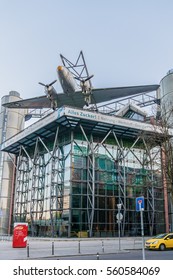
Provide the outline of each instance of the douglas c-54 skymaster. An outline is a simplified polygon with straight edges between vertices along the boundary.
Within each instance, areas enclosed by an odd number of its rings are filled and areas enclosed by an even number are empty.
[[[9,108],[33,108],[37,109],[42,108],[51,108],[54,110],[64,105],[77,107],[82,108],[91,104],[95,105],[98,103],[109,101],[114,99],[123,98],[128,96],[150,92],[154,91],[158,89],[159,85],[152,85],[132,86],[126,87],[104,88],[92,88],[90,79],[94,76],[92,75],[90,76],[87,70],[87,75],[83,79],[82,75],[77,73],[77,71],[74,72],[70,71],[70,68],[74,68],[78,66],[77,63],[75,65],[68,67],[64,65],[57,67],[57,72],[59,80],[63,90],[63,93],[57,93],[53,85],[56,81],[56,80],[49,84],[38,83],[44,86],[46,95],[38,97],[7,103],[2,105]],[[79,56],[82,56],[84,62],[84,66],[86,67],[82,51]],[[76,79],[80,83],[77,85]]]

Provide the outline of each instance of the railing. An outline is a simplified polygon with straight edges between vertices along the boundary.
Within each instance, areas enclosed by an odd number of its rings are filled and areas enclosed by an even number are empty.
[[[0,241],[11,241],[12,240],[12,236],[7,234],[0,234]]]
[[[0,246],[1,250],[0,255],[0,259],[35,259],[58,259],[65,258],[71,256],[92,255],[99,259],[101,255],[110,254],[119,254],[124,252],[128,253],[132,250],[142,250],[142,238],[126,237],[121,237],[121,249],[119,249],[119,238],[72,238],[68,239],[54,238],[50,238],[28,237],[27,246],[21,248],[13,247],[12,236],[8,235],[0,235]],[[146,236],[145,239],[149,239]]]
[[[29,239],[27,245],[26,249],[26,253],[25,253],[27,258],[44,258],[54,256],[60,257],[73,255],[96,255],[97,259],[102,254],[109,254],[121,252],[128,250],[133,250],[134,244],[133,238],[126,242],[125,240],[121,242],[121,250],[119,250],[118,239],[109,239],[105,240],[101,239],[89,240],[91,239],[69,240],[64,241],[53,239],[53,241],[44,239],[44,241],[38,238],[33,239]],[[136,249],[141,249],[141,243],[135,248]]]

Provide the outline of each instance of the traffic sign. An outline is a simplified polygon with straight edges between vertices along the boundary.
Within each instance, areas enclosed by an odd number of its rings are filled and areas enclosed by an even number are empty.
[[[144,210],[144,198],[142,195],[141,197],[137,197],[136,200],[136,211],[139,211],[137,212],[142,211]]]
[[[117,213],[116,217],[118,221],[120,221],[124,218],[123,217],[122,213]]]

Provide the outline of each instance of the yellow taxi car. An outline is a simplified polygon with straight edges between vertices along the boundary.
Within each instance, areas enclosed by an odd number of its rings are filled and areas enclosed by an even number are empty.
[[[173,248],[173,233],[165,233],[157,235],[151,239],[147,240],[146,240],[145,244],[145,248],[148,249],[158,249],[162,251],[169,248]]]

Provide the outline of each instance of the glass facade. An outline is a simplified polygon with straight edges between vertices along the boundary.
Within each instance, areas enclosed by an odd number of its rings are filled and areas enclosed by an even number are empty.
[[[160,157],[157,149],[151,149],[149,155],[141,141],[136,145],[134,140],[121,139],[118,141],[113,136],[109,136],[103,141],[104,136],[92,134],[86,140],[82,132],[74,132],[69,130],[68,133],[60,134],[57,139],[53,138],[48,142],[44,142],[40,139],[36,140],[35,147],[29,150],[21,148],[18,160],[16,179],[16,187],[13,216],[15,221],[28,222],[30,235],[35,236],[65,236],[70,237],[83,235],[101,237],[118,235],[118,226],[116,218],[118,211],[117,204],[121,203],[122,207],[121,212],[123,216],[121,223],[121,233],[125,236],[131,236],[140,234],[140,215],[136,210],[136,197],[144,196],[145,200],[144,221],[144,227],[145,235],[154,234],[158,232],[164,231],[164,205],[161,175],[159,171]],[[148,159],[153,157],[152,164]]]

